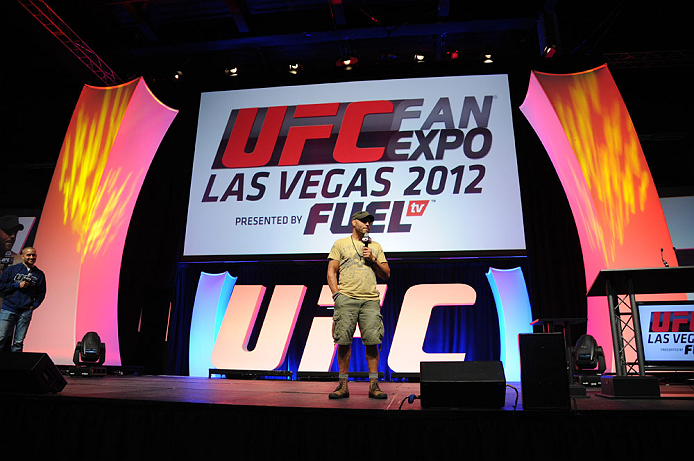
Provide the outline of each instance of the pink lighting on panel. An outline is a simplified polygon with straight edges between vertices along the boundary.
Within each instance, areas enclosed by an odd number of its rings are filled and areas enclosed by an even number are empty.
[[[546,149],[561,181],[572,211],[577,228],[584,260],[587,290],[601,269],[662,267],[660,249],[664,249],[666,260],[676,262],[673,247],[658,195],[636,133],[623,100],[606,65],[589,71],[565,75],[546,74],[532,71],[527,94],[521,110],[532,125]],[[610,328],[606,298],[588,298],[588,333],[594,336],[608,355],[612,353]]]
[[[119,275],[124,243],[133,209],[143,181],[153,157],[177,112],[165,106],[152,95],[143,79],[139,78],[126,84],[104,88],[84,86],[67,131],[43,210],[35,242],[39,254],[38,265],[46,273],[48,289],[46,299],[32,321],[25,345],[26,350],[47,352],[57,364],[71,364],[75,345],[88,331],[96,331],[107,346],[106,365],[120,365],[117,316]]]

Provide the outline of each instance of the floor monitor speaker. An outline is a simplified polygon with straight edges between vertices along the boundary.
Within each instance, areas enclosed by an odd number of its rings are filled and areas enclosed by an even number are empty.
[[[25,393],[58,393],[66,386],[67,382],[53,362],[46,353],[13,352],[0,353],[0,392]]]
[[[506,382],[502,363],[498,361],[464,361],[460,362],[420,362],[420,394],[422,407],[495,408],[502,408],[505,404]]]
[[[563,335],[559,333],[537,333],[533,334],[519,334],[519,344],[521,371],[522,403],[524,409],[566,409],[570,408],[569,383],[569,372]]]

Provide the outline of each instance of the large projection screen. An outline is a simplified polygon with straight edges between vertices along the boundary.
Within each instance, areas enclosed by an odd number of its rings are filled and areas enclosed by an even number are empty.
[[[185,260],[234,257],[324,255],[335,240],[351,232],[349,216],[364,208],[376,217],[370,232],[389,254],[407,253],[456,254],[524,254],[525,246],[508,81],[506,74],[353,82],[202,93],[184,250]]]

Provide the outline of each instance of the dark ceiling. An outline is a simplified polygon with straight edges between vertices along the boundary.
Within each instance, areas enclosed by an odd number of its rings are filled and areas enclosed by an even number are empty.
[[[176,109],[182,105],[177,92],[197,93],[205,90],[352,79],[391,78],[406,76],[509,72],[526,79],[530,69],[557,72],[579,71],[607,62],[630,111],[661,195],[694,194],[692,124],[693,89],[690,82],[694,58],[694,42],[684,10],[659,10],[651,3],[620,0],[549,1],[361,0],[201,0],[70,0],[12,0],[3,2],[5,61],[0,75],[5,99],[3,115],[4,161],[10,177],[0,189],[0,208],[34,206],[35,199],[12,199],[14,206],[7,202],[24,175],[33,175],[41,197],[57,158],[63,136],[82,85],[106,85],[103,74],[92,72],[33,16],[47,7],[72,30],[79,41],[92,49],[119,82],[143,75],[156,95]],[[335,64],[341,57],[358,57],[358,63],[351,72]],[[551,60],[541,56],[542,44],[553,44],[558,51]],[[524,97],[523,82],[512,89],[517,107]],[[293,76],[287,72],[290,63],[301,62],[303,75]],[[484,66],[480,57],[490,52],[496,63]],[[426,62],[415,65],[412,56],[422,52]],[[230,78],[224,70],[236,66],[239,76]],[[173,75],[179,70],[182,78],[174,82]]]
[[[614,0],[571,2],[533,0],[516,2],[435,0],[200,0],[84,0],[58,1],[16,0],[11,2],[8,27],[25,66],[41,69],[46,59],[63,67],[74,68],[49,41],[50,35],[22,4],[34,13],[50,11],[47,6],[123,79],[149,74],[153,77],[182,70],[203,79],[214,79],[225,67],[238,66],[241,73],[263,74],[285,71],[289,63],[300,61],[306,71],[321,72],[334,69],[337,59],[351,55],[359,58],[361,67],[410,63],[415,52],[423,53],[429,61],[447,61],[448,52],[457,51],[461,61],[476,61],[482,53],[491,52],[498,61],[512,63],[537,61],[544,41],[560,48],[557,57],[607,56],[608,60],[619,65],[642,66],[682,63],[693,58],[641,53],[692,50],[684,16],[680,21],[682,28],[677,27],[677,12],[660,13],[641,2]]]

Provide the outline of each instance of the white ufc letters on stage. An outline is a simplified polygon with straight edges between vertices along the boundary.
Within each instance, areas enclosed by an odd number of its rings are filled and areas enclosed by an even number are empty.
[[[237,279],[227,273],[211,274],[202,272],[198,283],[192,315],[189,348],[189,375],[207,377],[210,369],[251,370],[275,370],[285,362],[288,350],[307,289],[304,285],[275,285],[254,349],[249,350],[249,345],[266,289],[263,285],[236,285]],[[420,361],[464,361],[467,353],[428,353],[422,350],[433,308],[439,306],[475,308],[477,293],[472,286],[461,283],[438,284],[420,284],[409,287],[405,292],[389,350],[387,363],[391,371],[402,373],[418,373]],[[518,266],[512,269],[490,268],[486,275],[496,303],[500,346],[500,359],[503,363],[507,380],[520,380],[519,358],[517,340],[518,333],[532,333],[532,314],[523,272]],[[336,351],[331,332],[332,316],[317,315],[313,317],[296,372],[330,372]],[[323,285],[315,305],[330,309],[333,303],[328,285]],[[378,284],[381,307],[388,290],[387,284]],[[358,327],[354,337],[361,337]]]
[[[263,285],[236,285],[236,279],[228,274],[202,274],[200,278],[194,306],[190,340],[190,375],[195,376],[206,376],[210,368],[244,370],[273,370],[283,365],[307,288],[302,285],[275,285],[255,347],[250,351],[248,347],[266,289]],[[418,373],[420,361],[464,361],[466,353],[429,353],[422,351],[432,310],[438,306],[474,306],[477,296],[474,287],[461,283],[423,284],[411,286],[405,293],[391,344],[387,364],[393,372]],[[528,332],[530,319],[530,309],[521,270],[517,269],[507,271],[493,271],[519,281],[511,292],[509,282],[491,283],[493,292],[500,291],[498,310],[513,310],[517,318],[511,325],[507,315],[499,313],[502,348],[520,332]],[[336,348],[331,335],[332,317],[316,316],[312,321],[298,368],[299,372],[330,371],[335,355]],[[331,308],[333,302],[328,286],[324,285],[316,305]],[[510,357],[502,352],[502,360],[513,370],[516,352]],[[381,307],[388,287],[384,284],[378,286]],[[354,337],[361,337],[358,327]],[[488,277],[495,278],[491,269]]]
[[[273,370],[283,364],[306,290],[306,286],[277,285],[271,299],[256,346],[252,351],[248,351],[248,344],[266,288],[259,285],[236,285],[233,290],[212,351],[212,365],[219,369],[254,370]],[[419,372],[419,363],[423,360],[464,360],[465,354],[438,354],[426,353],[422,349],[432,309],[437,306],[473,305],[476,298],[475,290],[468,285],[455,283],[451,284],[429,284],[415,285],[406,291],[388,361],[390,368],[396,372]],[[335,354],[331,331],[332,317],[314,317],[298,371],[329,371]],[[322,306],[333,306],[333,301],[328,286],[324,284],[318,304]],[[381,306],[386,292],[386,285],[378,285]],[[361,337],[358,329],[354,337]]]

